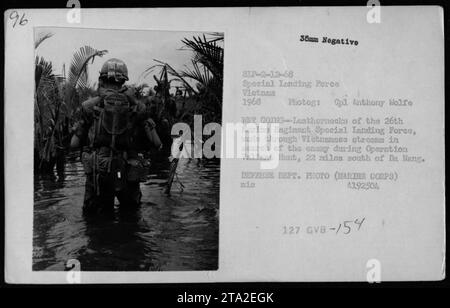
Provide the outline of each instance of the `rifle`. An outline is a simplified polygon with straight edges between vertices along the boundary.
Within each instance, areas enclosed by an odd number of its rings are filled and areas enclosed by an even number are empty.
[[[169,174],[165,191],[166,194],[170,195],[170,191],[172,186],[173,181],[176,175],[176,171],[181,153],[183,149],[183,141],[181,136],[174,139],[172,143],[171,156],[172,158],[171,163],[169,169]],[[184,188],[184,185],[180,182],[182,189]]]

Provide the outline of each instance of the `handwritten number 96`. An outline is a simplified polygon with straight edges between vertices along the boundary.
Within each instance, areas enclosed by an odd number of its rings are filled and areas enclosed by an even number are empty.
[[[25,26],[28,22],[27,18],[26,20],[25,17],[25,13],[21,13],[23,14],[21,15],[16,11],[12,11],[9,17],[12,20],[14,20],[13,27],[13,28],[18,24],[21,26]]]

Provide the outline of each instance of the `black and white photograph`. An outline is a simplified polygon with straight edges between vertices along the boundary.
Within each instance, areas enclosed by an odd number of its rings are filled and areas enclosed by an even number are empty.
[[[35,32],[34,157],[33,271],[63,271],[75,264],[83,271],[209,271],[218,269],[218,246],[220,157],[193,156],[194,143],[202,144],[205,140],[194,140],[190,133],[200,116],[202,126],[212,123],[220,125],[222,118],[222,101],[224,34],[217,32],[191,32],[93,29],[53,27],[36,27]],[[185,131],[173,131],[177,124],[186,127]],[[220,131],[216,131],[216,137],[220,145]]]

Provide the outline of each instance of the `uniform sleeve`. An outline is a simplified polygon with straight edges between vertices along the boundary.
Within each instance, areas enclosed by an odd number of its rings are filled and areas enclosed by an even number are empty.
[[[89,129],[92,124],[93,120],[93,118],[90,111],[84,105],[77,111],[76,116],[76,118],[80,119],[75,123],[73,130],[74,130],[74,134],[84,143],[88,139],[88,135]]]
[[[156,125],[154,121],[151,117],[150,112],[146,105],[142,103],[139,103],[137,107],[139,117],[143,126],[143,128],[147,137],[150,142],[154,147],[159,148],[161,147],[161,141],[156,131]]]

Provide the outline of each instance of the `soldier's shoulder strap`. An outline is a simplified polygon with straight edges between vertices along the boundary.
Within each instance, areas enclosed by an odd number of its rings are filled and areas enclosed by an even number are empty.
[[[94,106],[101,100],[100,96],[96,96],[87,100],[82,103],[82,107],[86,109],[92,108]]]
[[[87,100],[82,103],[82,108],[85,112],[89,113],[93,112],[95,108],[102,100],[100,96],[96,96]]]

